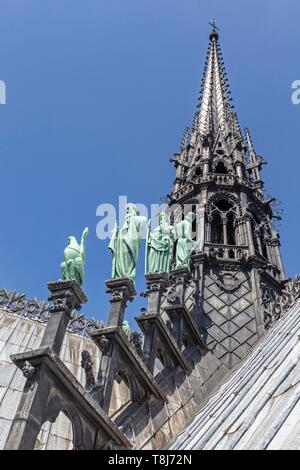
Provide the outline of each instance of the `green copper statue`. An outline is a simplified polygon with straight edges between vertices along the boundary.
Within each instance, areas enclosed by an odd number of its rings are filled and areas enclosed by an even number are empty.
[[[173,249],[175,237],[175,232],[174,227],[169,224],[167,214],[163,211],[159,216],[159,224],[151,234],[150,231],[150,222],[149,220],[146,244],[145,267],[145,274],[152,273],[169,273],[173,253]]]
[[[77,280],[82,285],[84,281],[84,265],[86,257],[86,251],[85,247],[86,243],[86,239],[89,230],[87,226],[83,232],[81,238],[81,242],[79,246],[75,236],[69,236],[67,240],[68,240],[68,245],[64,251],[64,262],[61,263],[61,270],[63,279],[68,280],[73,279]]]
[[[124,320],[122,325],[122,329],[124,333],[128,338],[129,339],[131,334],[131,330],[129,322],[126,320]]]
[[[138,259],[138,252],[141,240],[141,233],[142,227],[146,224],[147,220],[145,216],[140,216],[135,204],[127,204],[126,209],[126,214],[124,226],[120,230],[117,224],[112,234],[112,238],[109,245],[109,249],[111,250],[113,258],[112,263],[112,278],[130,278],[134,283],[136,274],[136,267]]]
[[[186,267],[189,268],[189,263],[191,254],[196,244],[196,242],[192,240],[192,223],[196,218],[196,214],[190,211],[185,217],[183,221],[179,222],[176,226],[177,239],[176,256],[176,268]]]

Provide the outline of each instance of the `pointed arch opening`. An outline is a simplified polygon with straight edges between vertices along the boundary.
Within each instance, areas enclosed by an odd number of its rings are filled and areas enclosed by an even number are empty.
[[[220,213],[218,212],[214,212],[212,216],[211,229],[211,243],[218,244],[224,244],[223,229],[222,219]]]
[[[219,199],[212,203],[211,207],[212,207],[210,218],[210,224],[208,224],[207,233],[210,234],[208,241],[213,244],[237,246],[236,221],[236,217],[237,209],[236,204],[232,201],[224,197]],[[234,254],[231,256],[234,257]]]

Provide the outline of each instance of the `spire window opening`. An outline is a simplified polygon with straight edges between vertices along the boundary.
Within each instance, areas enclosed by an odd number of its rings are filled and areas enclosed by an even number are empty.
[[[234,204],[226,199],[222,199],[213,204],[215,208],[213,211],[212,216],[211,223],[207,223],[207,239],[210,243],[215,244],[227,245],[232,246],[236,246],[237,242],[236,234],[235,219],[235,208]],[[232,250],[228,252],[228,257],[235,258],[235,253],[233,248]]]
[[[228,170],[226,166],[223,162],[219,161],[221,162],[218,162],[216,166],[214,171],[215,173],[224,174],[228,174]]]
[[[223,226],[221,216],[218,212],[213,213],[213,217],[211,225],[211,243],[218,244],[224,244],[223,230]]]

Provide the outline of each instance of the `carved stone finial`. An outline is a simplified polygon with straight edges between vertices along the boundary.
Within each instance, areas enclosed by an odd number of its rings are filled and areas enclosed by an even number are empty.
[[[48,309],[52,312],[67,310],[80,310],[81,304],[87,302],[87,298],[80,285],[77,280],[57,280],[59,281],[48,282],[48,289],[50,290],[51,294],[48,299],[49,301],[53,301],[53,305]]]
[[[189,127],[186,127],[184,131],[184,132],[181,143],[180,147],[180,151],[181,153],[186,149],[189,139],[190,134],[190,130]]]

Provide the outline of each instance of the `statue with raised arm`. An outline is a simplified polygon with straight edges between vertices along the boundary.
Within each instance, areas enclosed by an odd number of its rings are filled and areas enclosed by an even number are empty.
[[[150,231],[150,220],[148,226],[148,230],[146,244],[145,274],[156,273],[169,273],[173,253],[173,249],[175,237],[175,231],[173,226],[168,223],[168,216],[165,212],[161,212],[159,216],[159,225],[154,229],[152,233]]]
[[[195,247],[196,243],[192,238],[192,225],[196,218],[196,214],[190,211],[185,217],[183,221],[179,222],[176,226],[177,241],[176,252],[176,269],[184,267],[189,268],[190,257],[192,252]]]
[[[64,251],[64,262],[61,263],[61,268],[62,276],[64,280],[69,280],[73,279],[78,281],[82,285],[84,281],[84,267],[86,256],[86,239],[89,230],[87,226],[83,232],[81,238],[81,244],[78,243],[75,236],[69,236],[67,240],[68,240],[68,245]]]
[[[147,221],[146,217],[140,215],[135,204],[127,204],[125,222],[122,228],[119,229],[118,223],[112,233],[112,237],[109,246],[112,253],[112,279],[121,278],[130,278],[134,283],[136,275],[136,268],[138,259],[138,255],[141,239],[141,230]]]

